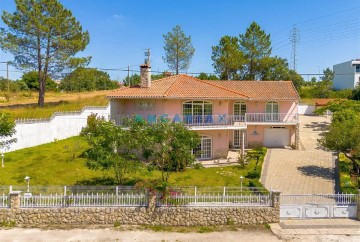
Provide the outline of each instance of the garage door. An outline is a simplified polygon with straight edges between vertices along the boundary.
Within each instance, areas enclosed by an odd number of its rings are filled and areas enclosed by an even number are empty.
[[[264,138],[264,146],[269,147],[280,147],[289,146],[290,144],[290,140],[289,129],[283,128],[267,128],[265,129]]]

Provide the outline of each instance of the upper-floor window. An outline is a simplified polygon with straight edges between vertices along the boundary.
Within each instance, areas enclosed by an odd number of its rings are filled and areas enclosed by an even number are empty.
[[[278,103],[273,101],[269,101],[271,102],[267,102],[266,105],[266,113],[278,113],[279,111]]]
[[[211,102],[203,101],[188,101],[183,103],[183,115],[212,115],[212,104]]]
[[[356,65],[355,68],[355,72],[360,73],[360,65]]]
[[[245,115],[247,111],[247,107],[245,102],[235,102],[234,105],[234,115]]]

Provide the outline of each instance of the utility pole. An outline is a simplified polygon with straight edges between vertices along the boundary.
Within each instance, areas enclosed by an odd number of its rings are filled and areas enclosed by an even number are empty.
[[[128,76],[127,74],[128,80],[128,86],[130,87],[131,86],[130,83],[130,77],[129,72],[130,74],[130,68],[128,64]]]
[[[300,39],[299,31],[296,27],[296,25],[294,25],[294,26],[290,32],[290,42],[292,46],[291,57],[291,68],[296,71],[297,53],[297,47],[299,43]]]
[[[6,76],[8,83],[7,88],[9,92],[10,83],[9,76],[9,61],[5,61],[7,62],[0,62],[1,63],[7,64],[6,65]]]

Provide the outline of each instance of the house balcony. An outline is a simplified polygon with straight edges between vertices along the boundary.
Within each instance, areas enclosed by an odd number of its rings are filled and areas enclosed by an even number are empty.
[[[153,123],[162,122],[169,122],[182,123],[187,126],[194,130],[228,129],[246,129],[247,124],[262,125],[266,124],[281,125],[292,125],[298,123],[298,115],[296,114],[278,113],[274,114],[270,113],[248,113],[244,115],[229,115],[225,114],[215,115],[168,115],[164,114],[136,115],[121,115],[112,120],[118,125],[124,127],[128,126],[130,121],[141,122]]]

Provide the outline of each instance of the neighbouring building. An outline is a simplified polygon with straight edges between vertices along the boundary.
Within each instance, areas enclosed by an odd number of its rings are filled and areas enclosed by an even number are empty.
[[[359,85],[360,81],[360,59],[356,59],[356,60],[349,61],[335,65],[333,66],[333,70],[335,74],[335,76],[333,82],[333,88],[337,90],[346,89],[352,89]]]
[[[298,146],[299,141],[298,124],[298,106],[299,96],[291,81],[214,81],[202,80],[183,74],[166,77],[155,81],[151,81],[150,66],[145,64],[141,66],[141,84],[137,86],[120,88],[108,94],[110,100],[111,118],[118,125],[122,125],[123,117],[128,117],[153,123],[165,119],[175,122],[182,122],[191,129],[199,133],[201,137],[201,145],[197,148],[202,152],[196,152],[199,160],[226,158],[229,150],[235,148],[243,150],[248,147],[259,145],[270,147]]]

